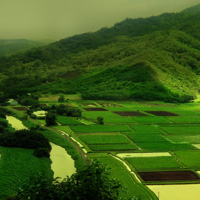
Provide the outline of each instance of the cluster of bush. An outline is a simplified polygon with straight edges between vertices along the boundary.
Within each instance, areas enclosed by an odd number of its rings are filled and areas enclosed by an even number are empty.
[[[34,155],[38,157],[49,157],[49,153],[51,150],[51,146],[47,138],[42,135],[39,131],[33,130],[19,130],[14,132],[9,132],[1,133],[0,136],[0,146],[9,147],[13,147],[30,149],[34,149]]]

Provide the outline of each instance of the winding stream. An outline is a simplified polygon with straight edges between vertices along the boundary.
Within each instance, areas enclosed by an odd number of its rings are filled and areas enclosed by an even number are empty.
[[[74,165],[74,161],[71,157],[66,151],[65,149],[59,146],[54,144],[55,143],[50,143],[52,147],[51,154],[50,152],[50,157],[52,161],[51,168],[54,172],[54,178],[59,177],[63,179],[67,177],[65,176],[70,176],[77,171]]]

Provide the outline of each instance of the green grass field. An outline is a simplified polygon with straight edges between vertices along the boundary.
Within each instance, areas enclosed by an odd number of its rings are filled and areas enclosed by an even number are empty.
[[[118,132],[127,131],[131,131],[131,130],[128,126],[124,125],[90,125],[92,126],[84,125],[80,125],[76,126],[70,126],[70,127],[74,132],[81,133],[96,133],[100,132],[98,133],[105,132]]]
[[[187,127],[162,127],[162,130],[168,134],[177,135],[200,135],[200,127],[198,126],[194,127],[193,125],[191,128],[189,124]]]
[[[186,166],[186,167],[191,168],[198,170],[200,170],[200,150],[195,150],[191,151],[178,151],[174,152],[177,157],[180,161],[182,163]]]
[[[82,113],[83,117],[85,117],[89,119],[96,120],[98,119],[96,118],[100,116],[104,118],[104,123],[109,124],[109,123],[120,124],[131,124],[135,123],[134,119],[130,117],[123,117],[109,111],[86,111]]]
[[[49,177],[53,176],[53,173],[50,166],[51,162],[50,159],[46,158],[38,158],[33,155],[33,150],[24,149],[20,148],[5,148],[1,147],[0,149],[2,154],[1,156],[0,169],[0,199],[3,199],[11,195],[12,195],[17,191],[20,186],[22,182],[26,182],[30,176],[34,176],[40,173],[41,173]]]
[[[137,171],[154,170],[165,170],[170,169],[170,170],[174,168],[180,168],[181,166],[180,164],[176,162],[174,158],[171,156],[167,157],[167,156],[165,157],[136,157],[126,158],[126,159]]]
[[[130,139],[129,141],[125,136],[121,135],[79,135],[79,138],[83,141],[88,144],[126,144],[130,143]]]
[[[82,123],[70,117],[64,116],[57,116],[56,121],[57,119],[57,122],[63,125],[81,125]]]

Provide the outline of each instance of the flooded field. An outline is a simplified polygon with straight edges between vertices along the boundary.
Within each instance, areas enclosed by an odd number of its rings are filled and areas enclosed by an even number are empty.
[[[10,123],[12,127],[16,130],[28,129],[26,128],[28,127],[25,127],[21,121],[16,118],[12,116],[6,116],[6,120],[7,118],[9,125]]]
[[[148,185],[148,188],[152,190],[159,198],[159,200],[199,200],[200,194],[200,184],[186,184],[184,185]]]
[[[51,169],[54,171],[54,178],[59,177],[63,179],[64,178],[67,176],[71,176],[72,174],[76,172],[76,169],[74,165],[74,161],[69,154],[67,154],[66,150],[63,148],[59,146],[54,144],[55,143],[51,143],[52,149],[50,155],[50,157],[52,161]]]

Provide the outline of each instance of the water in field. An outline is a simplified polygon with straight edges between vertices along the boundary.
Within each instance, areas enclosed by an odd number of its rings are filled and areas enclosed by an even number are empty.
[[[65,149],[59,146],[54,144],[55,143],[51,143],[52,151],[51,149],[50,157],[52,161],[51,168],[53,170],[54,174],[54,178],[58,177],[62,178],[60,180],[66,177],[66,176],[70,176],[77,171],[74,165],[74,161],[71,157],[66,151]]]
[[[148,188],[154,192],[159,198],[159,200],[199,200],[200,198],[200,184],[185,184],[183,185],[148,185]]]
[[[16,130],[28,129],[28,128],[24,126],[22,122],[18,119],[12,116],[6,116],[6,118],[9,124],[11,124],[12,127]]]

